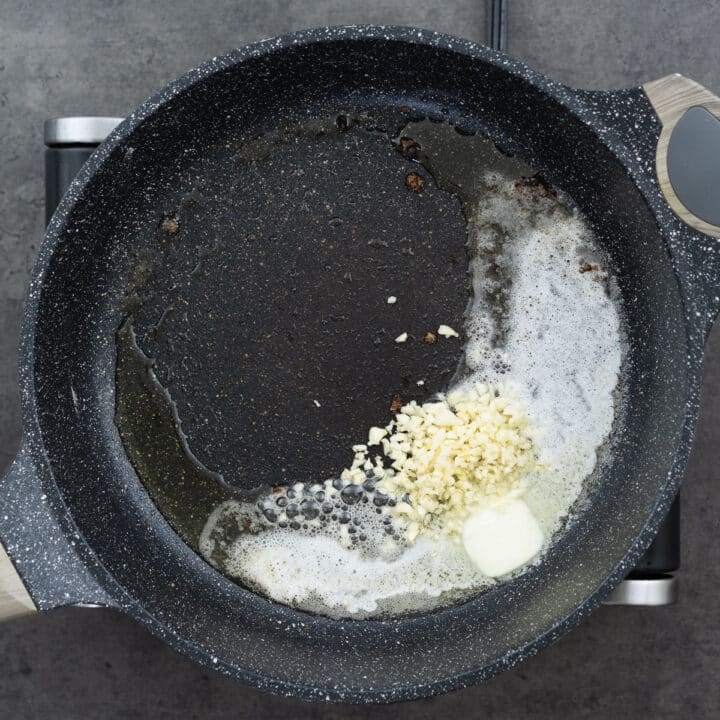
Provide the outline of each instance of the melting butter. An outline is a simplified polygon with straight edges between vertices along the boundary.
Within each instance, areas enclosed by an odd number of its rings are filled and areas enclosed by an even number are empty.
[[[525,502],[517,498],[493,507],[484,508],[470,517],[465,523],[462,537],[465,550],[473,563],[485,576],[493,578],[505,575],[529,563],[542,549],[544,542],[543,533],[537,521]]]

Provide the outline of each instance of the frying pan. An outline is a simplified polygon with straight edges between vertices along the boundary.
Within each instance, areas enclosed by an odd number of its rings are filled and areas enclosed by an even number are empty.
[[[22,447],[1,485],[2,613],[7,616],[71,604],[97,604],[124,611],[190,658],[255,687],[315,701],[388,702],[437,694],[483,680],[533,654],[582,620],[625,576],[651,541],[677,491],[696,419],[703,344],[718,309],[720,100],[680,75],[619,92],[586,92],[555,84],[505,56],[457,38],[406,28],[351,27],[308,31],[262,42],[214,59],[165,88],[128,117],[83,167],[50,222],[27,295],[20,354],[24,426]],[[521,159],[572,196],[594,228],[617,280],[627,327],[622,409],[607,452],[575,518],[536,567],[463,603],[421,615],[374,621],[336,621],[273,603],[223,577],[191,548],[195,507],[210,487],[232,492],[235,457],[265,481],[292,480],[298,473],[335,466],[337,442],[386,410],[387,392],[401,385],[418,358],[385,350],[381,339],[393,331],[360,311],[396,284],[433,309],[445,308],[451,322],[460,322],[466,298],[451,283],[463,265],[464,229],[461,211],[426,178],[427,208],[418,211],[415,194],[401,183],[414,164],[387,141],[408,120],[458,127],[458,137],[489,135],[506,155]],[[141,459],[169,449],[152,443],[172,408],[183,423],[177,464],[148,463],[165,481],[155,488]],[[171,392],[159,401],[156,386],[120,382],[123,357],[155,361],[153,377]],[[448,382],[457,356],[437,348],[429,373],[436,390]],[[392,244],[396,237],[426,240],[417,260]],[[133,438],[143,430],[152,439],[131,462]],[[133,317],[135,353],[123,356],[121,343],[133,341],[127,318]],[[328,414],[310,415],[314,399]],[[161,322],[156,312],[173,305]],[[420,308],[408,320],[423,320]]]

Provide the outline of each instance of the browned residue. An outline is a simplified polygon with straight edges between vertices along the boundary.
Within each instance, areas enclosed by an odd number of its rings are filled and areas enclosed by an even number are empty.
[[[400,394],[395,394],[392,399],[390,407],[390,411],[394,416],[402,407],[403,403]]]
[[[594,272],[599,272],[600,268],[598,264],[594,263],[589,263],[582,258],[580,258],[579,263],[579,273]]]
[[[434,343],[437,339],[437,335],[435,333],[428,331],[424,336],[424,342],[428,344],[430,344]]]
[[[557,192],[539,172],[529,177],[521,176],[515,183],[515,192],[525,192],[526,188],[532,191],[538,196],[553,200],[557,200]]]
[[[410,159],[415,159],[420,148],[420,145],[409,137],[402,137],[400,140],[400,145],[401,153],[406,157]]]
[[[168,216],[163,220],[162,227],[163,231],[169,235],[173,235],[177,233],[179,229],[179,224],[177,220],[174,216]]]
[[[422,193],[424,189],[425,184],[425,180],[419,173],[413,172],[407,175],[405,179],[406,186],[410,189],[417,193]]]

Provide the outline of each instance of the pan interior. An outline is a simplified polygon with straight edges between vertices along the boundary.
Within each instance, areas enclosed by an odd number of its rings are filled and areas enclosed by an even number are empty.
[[[520,75],[511,74],[478,51],[472,56],[420,43],[347,39],[295,47],[235,62],[183,89],[119,142],[97,170],[64,220],[45,274],[34,337],[34,370],[38,418],[54,477],[81,535],[119,584],[168,636],[208,661],[219,658],[232,671],[257,685],[259,675],[282,687],[312,687],[343,695],[413,694],[410,688],[427,688],[462,676],[486,672],[508,653],[528,645],[571,613],[626,554],[666,485],[682,423],[685,403],[685,338],[676,280],[654,218],[622,165],[571,110]],[[503,148],[539,170],[573,197],[592,224],[618,279],[629,339],[626,392],[631,401],[585,509],[539,568],[469,602],[428,615],[389,622],[335,622],[275,605],[227,581],[191,551],[159,514],[129,461],[115,426],[116,333],[128,315],[128,281],[142,254],[156,255],[167,225],[187,194],[188,173],[240,139],[237,131],[261,133],[314,119],[385,108],[392,115],[407,107],[425,117],[433,113],[470,132],[487,133]],[[457,252],[465,249],[461,208],[443,205],[448,227],[442,234]],[[234,243],[243,233],[220,226],[211,235],[227,238],[225,258],[243,259]],[[218,298],[192,296],[203,313],[233,314]],[[453,313],[462,314],[466,295],[441,283]],[[200,274],[224,256],[202,242]],[[441,370],[455,367],[457,356],[438,357],[437,384],[447,381]],[[415,232],[434,227],[434,219],[421,216],[406,223]],[[381,178],[388,183],[403,180],[404,159],[392,156],[396,174]],[[385,412],[388,392],[382,388],[368,413]],[[272,250],[270,235],[260,240],[273,258],[301,258]],[[326,239],[340,233],[318,209]],[[391,356],[399,383],[407,358]],[[207,335],[203,350],[209,354],[223,338]],[[409,204],[417,199],[401,185],[396,196]],[[386,293],[386,286],[374,279],[373,298]],[[180,233],[192,226],[192,213],[179,223]],[[191,330],[202,337],[204,330],[198,316]],[[184,329],[170,314],[168,328]],[[241,288],[224,287],[236,299]],[[432,282],[450,282],[442,272]],[[330,287],[342,288],[334,276]]]

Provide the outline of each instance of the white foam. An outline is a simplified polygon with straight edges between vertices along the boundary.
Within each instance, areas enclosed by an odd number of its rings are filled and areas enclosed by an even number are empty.
[[[546,470],[530,475],[526,500],[548,537],[558,528],[582,489],[583,480],[594,471],[598,450],[610,433],[615,413],[615,392],[622,363],[622,338],[620,317],[615,303],[610,298],[602,272],[580,272],[580,259],[593,260],[601,258],[587,224],[577,211],[561,219],[546,213],[518,213],[513,184],[505,180],[497,194],[486,196],[478,215],[492,217],[507,236],[499,262],[513,278],[508,305],[507,333],[502,348],[490,349],[493,328],[482,300],[486,282],[482,254],[474,262],[475,307],[471,309],[466,358],[475,379],[478,375],[490,383],[505,382],[523,404],[538,433],[536,440]],[[486,231],[480,233],[479,246],[487,245],[491,240]]]
[[[523,498],[539,523],[546,544],[562,524],[596,464],[597,452],[611,430],[615,409],[615,393],[622,360],[621,325],[618,310],[608,295],[606,283],[596,281],[597,272],[580,272],[579,260],[602,261],[587,226],[579,214],[552,213],[552,201],[538,196],[525,200],[515,191],[513,179],[489,176],[488,183],[498,189],[484,198],[477,213],[477,252],[472,263],[475,297],[465,321],[467,372],[461,382],[505,383],[523,404],[538,432],[536,440],[545,469],[528,477],[528,488]],[[215,562],[221,557],[221,570],[277,601],[335,617],[367,617],[429,610],[451,598],[469,595],[495,582],[477,570],[458,540],[421,538],[409,548],[384,533],[385,507],[380,515],[371,504],[353,507],[359,514],[369,542],[351,547],[347,524],[311,522],[306,530],[284,529],[268,522],[257,534],[239,533],[229,536],[219,529],[231,514],[240,517],[245,510],[236,503],[219,508],[206,525],[201,543],[203,555]],[[486,304],[486,292],[497,282],[498,271],[511,279],[507,296],[506,331],[497,348],[492,345],[498,331],[497,320]]]
[[[251,536],[233,545],[227,567],[240,573],[252,586],[277,601],[305,610],[322,612],[332,617],[371,617],[384,612],[395,614],[432,609],[443,594],[478,588],[494,582],[480,574],[454,540],[433,541],[423,538],[391,559],[369,557],[347,549],[334,537],[296,534],[290,543],[286,532],[274,529],[265,534]]]

